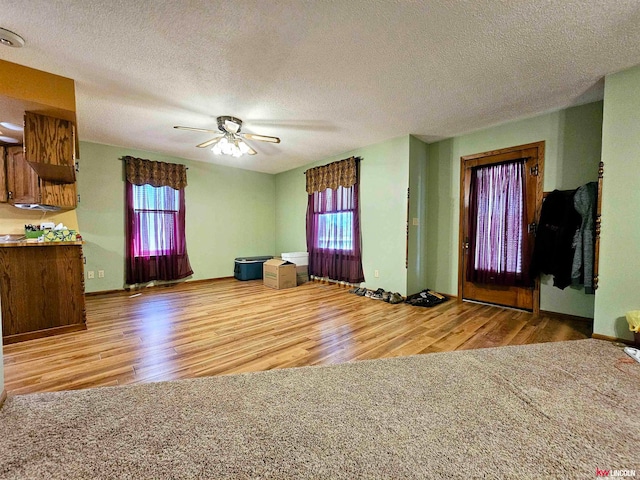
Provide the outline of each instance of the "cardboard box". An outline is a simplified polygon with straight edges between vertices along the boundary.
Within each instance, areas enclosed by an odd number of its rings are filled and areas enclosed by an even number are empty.
[[[309,281],[308,269],[308,265],[300,266],[301,265],[296,265],[296,269],[297,285],[300,285],[305,283]]]
[[[297,286],[296,271],[296,267],[293,263],[280,259],[272,259],[266,261],[263,265],[263,285],[276,289],[291,288]]]

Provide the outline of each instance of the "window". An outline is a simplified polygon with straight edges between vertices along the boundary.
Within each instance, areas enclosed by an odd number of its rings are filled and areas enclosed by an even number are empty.
[[[521,159],[513,161],[472,167],[469,203],[469,252],[467,280],[488,284],[510,285],[515,286],[525,282],[523,249],[527,238],[526,224],[525,165],[526,160]]]
[[[319,249],[335,250],[348,252],[354,250],[354,241],[353,237],[354,223],[354,212],[353,214],[354,203],[352,200],[353,192],[348,188],[339,187],[335,190],[328,188],[323,192],[314,193],[316,207],[314,212],[317,234],[315,237],[315,247]]]
[[[318,214],[318,232],[317,247],[323,249],[332,249],[336,250],[349,251],[353,250],[353,212],[341,212],[337,213]]]
[[[307,191],[308,195],[307,216],[307,247],[309,254],[309,274],[318,277],[328,278],[337,281],[343,281],[356,284],[364,281],[361,257],[361,244],[359,214],[359,159],[351,158],[307,171]]]
[[[133,285],[157,280],[168,281],[183,279],[193,274],[188,257],[186,243],[186,208],[185,203],[186,167],[182,165],[151,161],[128,156],[124,158],[126,178],[125,186],[126,200],[125,204],[126,222],[126,284]]]
[[[475,228],[476,236],[472,239],[474,246],[474,269],[487,271],[489,275],[522,274],[522,244],[524,240],[524,213],[525,198],[524,193],[524,161],[518,161],[474,168],[473,178],[474,184],[472,189],[476,196],[471,200],[476,205]]]
[[[172,254],[178,244],[177,234],[178,216],[180,208],[180,192],[170,187],[156,187],[147,184],[143,185],[133,185],[133,208],[136,219],[137,232],[135,236],[137,240],[134,244],[133,252],[135,257],[146,256],[159,256]]]

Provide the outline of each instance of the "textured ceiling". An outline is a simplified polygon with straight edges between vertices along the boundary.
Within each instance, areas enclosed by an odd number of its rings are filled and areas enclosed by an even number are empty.
[[[27,40],[24,49],[0,48],[2,59],[75,79],[80,139],[159,152],[185,158],[274,173],[397,136],[412,134],[428,142],[490,125],[602,98],[602,76],[640,64],[640,2],[636,0],[526,0],[423,1],[395,0],[236,0],[232,1],[118,0],[0,0],[0,26],[21,34]],[[243,131],[281,137],[281,145],[251,142],[259,154],[252,157],[214,156],[210,149],[197,149],[193,146],[210,138],[209,134],[174,130],[173,124],[215,129],[217,115],[232,115],[245,120]]]

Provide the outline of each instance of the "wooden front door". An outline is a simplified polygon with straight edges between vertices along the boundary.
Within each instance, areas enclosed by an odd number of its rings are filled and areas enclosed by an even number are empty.
[[[493,151],[461,157],[461,189],[458,299],[471,300],[501,305],[539,313],[539,280],[535,280],[533,286],[510,286],[469,280],[467,274],[470,258],[470,245],[474,242],[470,238],[471,225],[474,219],[470,217],[471,185],[474,169],[525,159],[524,179],[525,187],[525,202],[524,215],[528,226],[523,235],[523,252],[532,253],[535,236],[535,226],[541,210],[543,193],[544,141],[530,144]]]

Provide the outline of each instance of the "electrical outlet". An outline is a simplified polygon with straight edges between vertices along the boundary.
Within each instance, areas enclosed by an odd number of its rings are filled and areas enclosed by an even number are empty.
[[[413,226],[419,226],[419,219],[417,218],[413,218]]]
[[[87,274],[87,278],[90,279],[94,279],[95,277],[95,272],[93,271],[88,271]]]
[[[104,270],[98,270],[98,278],[104,278]]]
[[[379,270],[374,270],[374,276],[375,278],[379,278]]]

